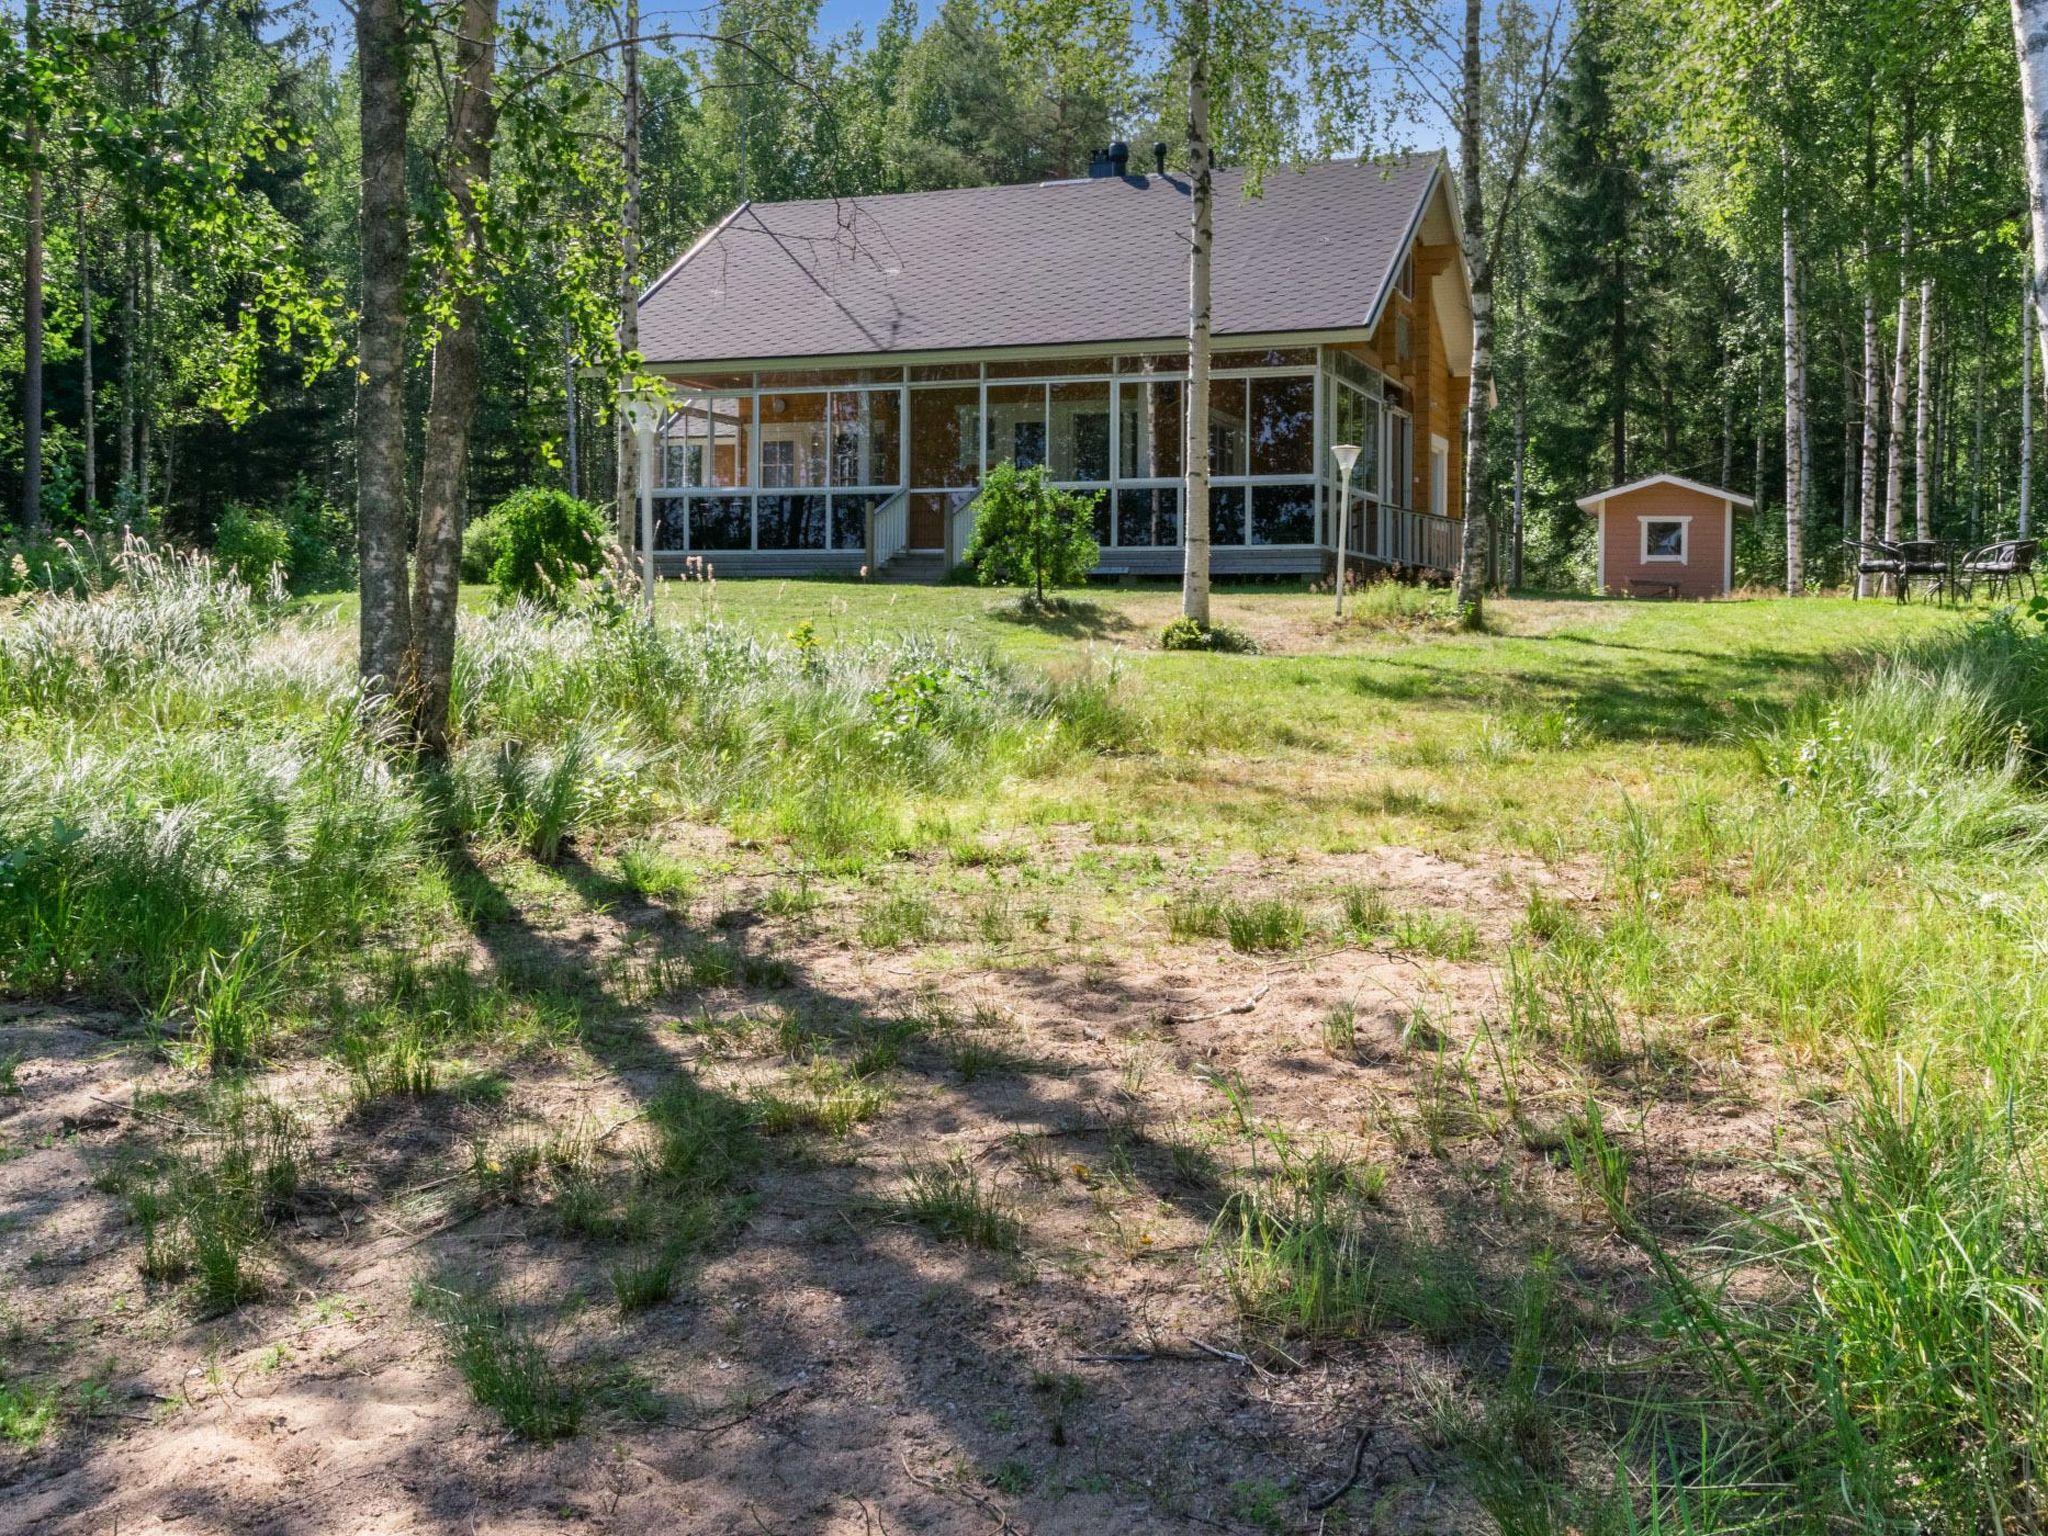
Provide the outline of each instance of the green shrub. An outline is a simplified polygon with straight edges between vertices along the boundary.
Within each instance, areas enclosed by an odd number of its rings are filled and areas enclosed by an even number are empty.
[[[508,497],[490,512],[501,528],[485,532],[486,539],[500,542],[489,569],[489,579],[505,601],[523,598],[558,607],[577,583],[597,575],[605,565],[607,529],[599,509],[560,490],[529,486]]]
[[[260,509],[237,503],[229,505],[221,514],[215,531],[214,554],[222,566],[255,592],[266,589],[274,576],[289,578],[292,552],[291,534],[282,521]]]
[[[491,570],[506,548],[507,519],[501,515],[503,503],[498,507],[470,521],[464,532],[460,567],[462,582],[483,585],[491,581]]]
[[[1093,533],[1093,512],[1100,495],[1082,496],[1053,487],[1042,465],[1023,470],[1006,463],[991,468],[979,497],[976,524],[966,558],[984,584],[1014,583],[1032,586],[1035,601],[1043,603],[1047,586],[1080,585],[1097,561],[1100,552]]]
[[[309,482],[301,480],[279,510],[279,518],[286,530],[290,548],[288,568],[292,590],[301,594],[344,590],[354,582],[357,568],[355,520],[351,511],[326,499]]]
[[[1170,622],[1161,634],[1161,649],[1176,651],[1200,651],[1235,654],[1257,654],[1259,649],[1255,640],[1246,632],[1229,625],[1206,625],[1184,614]]]

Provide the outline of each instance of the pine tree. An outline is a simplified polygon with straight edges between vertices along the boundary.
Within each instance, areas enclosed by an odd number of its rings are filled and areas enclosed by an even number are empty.
[[[1536,393],[1548,397],[1550,422],[1535,446],[1552,484],[1562,489],[1591,489],[1595,481],[1626,479],[1631,347],[1631,228],[1641,181],[1641,157],[1619,125],[1611,82],[1613,27],[1605,4],[1590,5],[1543,135],[1541,181],[1533,203],[1534,299]]]

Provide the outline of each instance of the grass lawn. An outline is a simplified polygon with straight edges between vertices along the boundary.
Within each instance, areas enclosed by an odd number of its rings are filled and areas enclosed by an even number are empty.
[[[1033,617],[1004,592],[784,580],[664,586],[658,630],[541,624],[475,603],[456,687],[462,746],[445,770],[397,771],[364,745],[353,714],[347,598],[274,612],[170,570],[137,594],[0,619],[0,998],[1,1532],[277,1519],[296,1530],[593,1529],[1606,1531],[1991,1526],[2044,1514],[2033,1479],[2048,1342],[2030,1278],[2048,1266],[2028,1172],[2046,1134],[2042,745],[2048,742],[2048,641],[1980,614],[1827,599],[1682,605],[1523,598],[1491,604],[1486,633],[1457,633],[1433,594],[1378,587],[1339,626],[1324,596],[1266,588],[1219,592],[1216,616],[1259,641],[1258,656],[1161,653],[1172,591],[1100,588]]]

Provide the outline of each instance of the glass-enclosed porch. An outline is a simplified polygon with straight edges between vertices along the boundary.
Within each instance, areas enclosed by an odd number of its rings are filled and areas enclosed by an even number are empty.
[[[1184,534],[1182,483],[1186,382],[1184,349],[677,375],[657,457],[656,550],[668,565],[698,553],[729,570],[854,568],[876,557],[873,520],[883,515],[894,532],[881,551],[957,558],[972,522],[972,499],[991,465],[1045,465],[1059,485],[1094,495],[1103,572],[1178,571]],[[1211,363],[1210,534],[1216,572],[1325,570],[1337,539],[1336,479],[1328,444],[1360,442],[1347,540],[1354,557],[1388,559],[1413,485],[1413,428],[1400,389],[1360,359],[1335,345],[1217,350]]]

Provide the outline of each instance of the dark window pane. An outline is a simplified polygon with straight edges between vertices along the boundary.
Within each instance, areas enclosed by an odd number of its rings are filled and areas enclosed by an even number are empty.
[[[819,550],[826,547],[827,498],[821,495],[765,495],[759,498],[757,518],[758,547],[763,550]]]
[[[1127,547],[1176,546],[1180,540],[1180,498],[1178,489],[1159,488],[1155,489],[1128,489],[1119,491],[1117,498],[1117,544]]]
[[[743,496],[689,498],[688,507],[690,547],[694,550],[744,550],[751,548],[751,499]]]
[[[1108,493],[1104,493],[1096,500],[1092,514],[1094,538],[1099,546],[1107,547],[1113,545],[1112,512],[1112,499]]]
[[[1250,380],[1250,473],[1255,475],[1314,474],[1314,381],[1311,376],[1257,378]]]
[[[830,547],[835,550],[848,551],[865,550],[867,541],[867,513],[869,508],[879,506],[887,497],[880,495],[833,496],[831,503]]]
[[[654,499],[655,527],[655,549],[680,551],[685,548],[685,535],[686,499],[679,496],[658,496]]]
[[[1212,487],[1210,491],[1210,537],[1212,545],[1242,545],[1245,541],[1245,489],[1241,487]]]
[[[1314,486],[1259,486],[1252,488],[1250,542],[1257,545],[1308,544],[1316,542],[1316,510]]]

